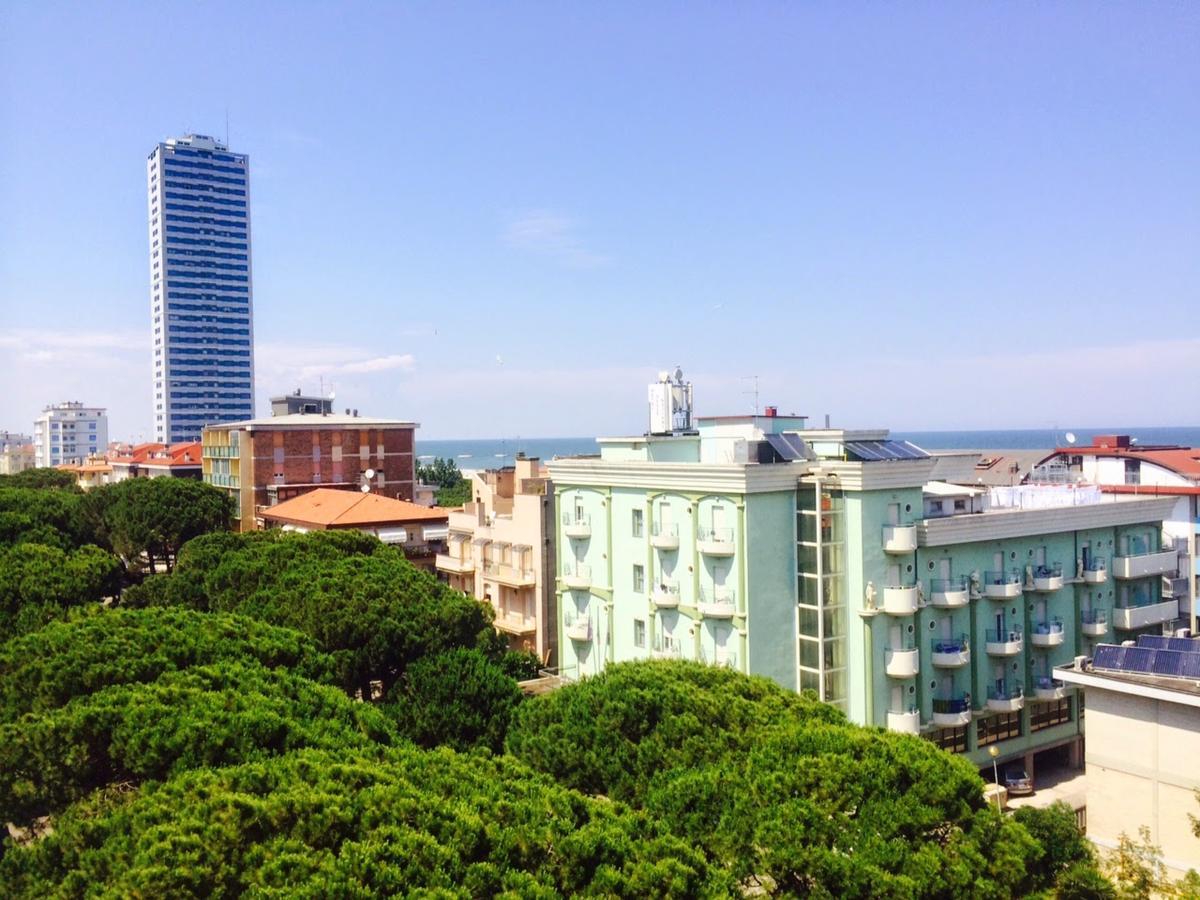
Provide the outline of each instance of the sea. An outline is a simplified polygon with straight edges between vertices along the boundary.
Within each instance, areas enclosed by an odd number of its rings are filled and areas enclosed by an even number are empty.
[[[1081,428],[946,431],[898,431],[891,434],[893,438],[907,441],[928,450],[971,449],[1047,449],[1068,444],[1073,435],[1076,445],[1090,445],[1094,435],[1128,434],[1142,445],[1163,445],[1200,446],[1200,427],[1143,427],[1115,426],[1110,428]],[[417,440],[416,449],[420,461],[426,463],[437,457],[453,459],[461,469],[485,469],[512,465],[517,453],[546,460],[559,456],[595,455],[600,451],[594,437],[562,437],[558,438],[507,438],[464,440]]]

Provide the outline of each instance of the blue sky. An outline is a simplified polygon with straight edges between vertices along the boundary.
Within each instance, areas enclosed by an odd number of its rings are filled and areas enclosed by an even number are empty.
[[[148,432],[151,414],[145,158],[158,140],[190,130],[222,136],[251,157],[258,395],[332,383],[340,406],[420,421],[426,438],[579,435],[641,430],[647,383],[658,369],[683,365],[704,415],[748,410],[753,374],[763,403],[844,423],[901,429],[1196,424],[1200,351],[1200,4],[929,4],[637,3],[392,4],[243,3],[75,4],[12,2],[0,7],[0,342],[13,388],[0,393],[0,428],[27,430],[44,402],[72,398],[109,406],[114,439]]]

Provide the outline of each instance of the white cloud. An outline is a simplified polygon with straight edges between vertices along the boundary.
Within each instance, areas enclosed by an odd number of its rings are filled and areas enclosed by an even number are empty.
[[[592,268],[608,263],[608,257],[587,249],[578,234],[578,222],[568,216],[549,210],[533,210],[525,213],[510,221],[504,231],[504,240],[511,247],[550,258],[564,265],[575,268]]]

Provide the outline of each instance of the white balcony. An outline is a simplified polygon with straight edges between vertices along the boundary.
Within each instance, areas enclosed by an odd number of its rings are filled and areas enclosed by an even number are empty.
[[[701,554],[717,557],[725,557],[732,556],[735,551],[732,528],[714,528],[700,527],[697,536],[697,548]]]
[[[1020,597],[1022,593],[1020,574],[1014,571],[1009,573],[999,572],[986,572],[984,590],[985,596],[992,599],[1007,599]]]
[[[1053,566],[1040,566],[1034,571],[1033,589],[1038,592],[1050,592],[1060,590],[1064,585],[1061,563]]]
[[[461,557],[445,554],[437,554],[435,558],[435,566],[440,571],[458,574],[465,574],[473,572],[475,568],[475,562],[473,558],[467,557]]]
[[[1103,559],[1091,559],[1086,565],[1083,572],[1083,578],[1085,583],[1092,584],[1101,584],[1106,583],[1108,579],[1107,564]]]
[[[939,699],[935,698],[932,702],[932,723],[940,727],[960,727],[970,724],[972,714],[969,702],[964,696],[954,698],[948,699]]]
[[[483,573],[485,578],[512,587],[526,587],[533,586],[537,580],[534,570],[530,568],[524,568],[498,563],[484,562]]]
[[[969,587],[965,578],[957,579],[933,579],[930,602],[934,607],[943,608],[960,608],[968,605],[970,599]]]
[[[494,621],[496,629],[507,633],[519,635],[529,634],[537,631],[537,619],[515,611],[497,611]]]
[[[920,714],[918,710],[913,710],[908,712],[896,712],[888,711],[887,716],[887,729],[899,733],[915,735],[920,734]]]
[[[570,640],[583,643],[590,642],[592,638],[591,622],[589,618],[585,617],[581,617],[565,624],[565,631],[566,637]]]
[[[914,552],[917,548],[917,529],[915,524],[908,525],[884,525],[883,530],[883,546],[886,553],[903,554]]]
[[[1016,712],[1024,707],[1024,696],[1022,687],[1018,685],[1007,685],[1001,688],[992,688],[988,690],[987,703],[987,708],[992,711],[999,712]]]
[[[709,588],[701,588],[699,602],[697,608],[701,615],[711,618],[722,619],[732,618],[736,612],[734,592],[731,588],[720,586]]]
[[[884,587],[884,603],[883,608],[885,613],[896,616],[905,616],[914,614],[918,608],[919,595],[916,587]]]
[[[1039,700],[1059,700],[1065,698],[1069,689],[1066,685],[1059,681],[1043,677],[1039,677],[1036,682],[1035,687],[1035,697]]]
[[[1107,609],[1094,609],[1082,612],[1080,629],[1084,635],[1092,637],[1101,637],[1107,634],[1109,626]]]
[[[934,666],[940,668],[959,668],[969,664],[971,657],[969,644],[965,636],[958,638],[934,638],[931,642],[931,661]]]
[[[887,650],[885,654],[886,661],[885,670],[889,677],[900,679],[907,679],[916,676],[919,672],[919,651],[914,648],[909,649]]]
[[[1023,647],[1023,636],[1021,631],[1014,629],[1000,631],[988,630],[986,634],[986,651],[988,655],[1006,657],[1021,654]]]
[[[678,608],[680,601],[680,589],[678,584],[666,582],[654,586],[651,596],[654,605],[661,609],[665,609]]]
[[[592,583],[590,566],[583,564],[575,564],[565,569],[560,577],[565,587],[571,590],[585,591],[590,589]]]
[[[1165,551],[1137,555],[1119,556],[1113,558],[1112,572],[1116,579],[1132,579],[1176,573],[1178,565],[1178,553],[1174,549]]]
[[[650,536],[651,546],[660,550],[671,551],[678,550],[679,544],[678,527],[674,524],[661,524],[655,524]]]
[[[1134,630],[1171,621],[1179,617],[1179,609],[1178,602],[1174,600],[1165,602],[1133,607],[1114,607],[1111,613],[1113,626],[1118,629],[1125,630]]]
[[[569,513],[563,515],[563,531],[565,536],[571,539],[575,539],[582,540],[590,538],[592,532],[590,522],[590,517],[586,515],[571,514]]]
[[[1061,620],[1056,619],[1051,621],[1035,623],[1030,635],[1031,642],[1035,647],[1048,648],[1063,645],[1065,638],[1064,628]]]

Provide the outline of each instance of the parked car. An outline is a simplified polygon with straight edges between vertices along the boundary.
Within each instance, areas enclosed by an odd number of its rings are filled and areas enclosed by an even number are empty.
[[[1034,792],[1033,781],[1023,767],[1011,767],[1005,771],[1003,781],[1006,789],[1010,795],[1028,795]]]

